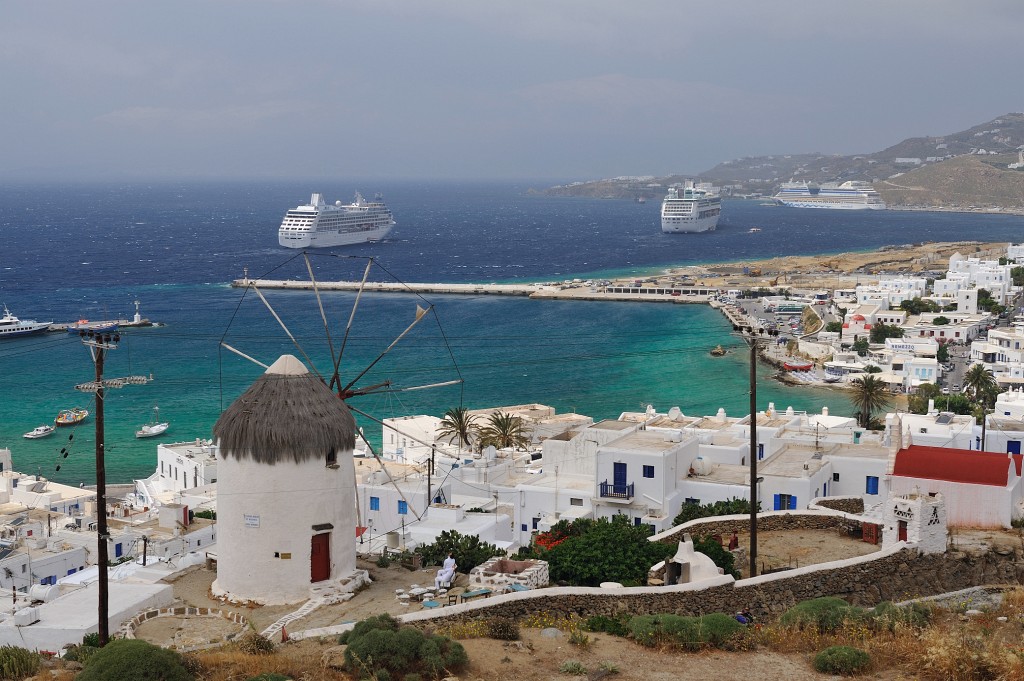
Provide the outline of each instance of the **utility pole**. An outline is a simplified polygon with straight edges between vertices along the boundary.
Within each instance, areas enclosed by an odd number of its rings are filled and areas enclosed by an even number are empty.
[[[749,577],[757,576],[757,511],[758,507],[757,480],[757,456],[758,452],[757,433],[756,371],[757,363],[757,340],[752,337],[749,342],[751,354],[750,359],[749,391],[750,395],[750,417],[751,421],[750,436],[750,504]]]
[[[106,505],[104,444],[104,394],[103,371],[106,352],[116,348],[120,339],[119,335],[88,333],[82,331],[80,335],[84,344],[89,348],[95,367],[95,432],[97,535],[98,597],[98,626],[99,644],[102,648],[109,640],[109,633],[108,550],[109,533],[107,524]]]

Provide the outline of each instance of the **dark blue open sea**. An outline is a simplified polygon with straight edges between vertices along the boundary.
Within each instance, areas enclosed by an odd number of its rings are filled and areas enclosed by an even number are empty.
[[[283,352],[299,353],[258,298],[227,285],[244,272],[281,278],[304,276],[303,258],[277,245],[277,227],[285,210],[306,201],[313,190],[347,202],[357,188],[367,195],[382,191],[399,222],[387,241],[376,244],[317,252],[311,261],[319,280],[357,279],[368,255],[377,258],[373,279],[415,282],[482,282],[531,281],[644,273],[674,265],[795,254],[836,252],[931,240],[1022,241],[1024,217],[942,213],[820,211],[777,208],[741,201],[726,202],[718,231],[697,235],[662,235],[657,203],[540,197],[526,191],[551,184],[396,183],[377,185],[334,182],[93,184],[5,186],[0,192],[0,299],[20,318],[62,322],[132,316],[138,298],[144,315],[164,326],[124,331],[120,347],[109,354],[105,375],[153,374],[153,383],[109,391],[105,409],[108,479],[122,482],[152,472],[156,441],[134,439],[134,431],[151,418],[154,405],[172,425],[164,440],[207,438],[221,410],[261,373],[261,368],[221,348],[223,341],[269,364]],[[467,296],[366,295],[355,316],[341,369],[343,378],[356,378],[413,319],[418,304],[432,312],[357,382],[359,386],[388,381],[399,388],[463,378],[458,386],[353,398],[351,404],[371,417],[358,417],[372,441],[380,441],[380,427],[372,419],[416,413],[442,414],[448,408],[539,402],[605,419],[652,404],[661,411],[677,405],[686,413],[747,413],[747,375],[743,351],[713,361],[707,353],[715,344],[740,348],[722,317],[704,306],[545,301]],[[92,396],[72,388],[94,375],[90,356],[77,337],[52,333],[0,342],[0,445],[12,448],[17,468],[74,484],[93,481],[93,421],[42,440],[24,440],[21,435],[69,406],[91,407]],[[326,374],[330,365],[328,345],[312,294],[288,291],[266,293],[314,366]],[[759,403],[851,414],[848,400],[836,390],[791,388],[766,379],[759,384]],[[324,294],[334,344],[338,344],[354,301],[353,293]]]

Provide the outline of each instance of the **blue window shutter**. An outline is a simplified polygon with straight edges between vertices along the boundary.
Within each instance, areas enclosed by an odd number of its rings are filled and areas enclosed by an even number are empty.
[[[828,491],[827,482],[826,482],[824,483],[823,484],[823,497],[827,497],[828,495]]]
[[[380,511],[379,497],[371,496],[369,502],[369,506],[370,510],[376,511]]]
[[[523,532],[527,532],[528,530],[528,526],[525,524],[521,524],[521,531]]]
[[[797,497],[795,496],[790,496],[789,499],[789,509],[794,511],[797,507]]]
[[[408,514],[408,509],[407,502],[403,500],[398,500],[398,514],[403,515]]]
[[[764,455],[764,445],[763,443],[759,443],[757,447],[758,455],[758,460],[759,460],[763,459]]]
[[[774,509],[772,510],[781,510],[781,495],[779,494],[775,494],[774,497]]]

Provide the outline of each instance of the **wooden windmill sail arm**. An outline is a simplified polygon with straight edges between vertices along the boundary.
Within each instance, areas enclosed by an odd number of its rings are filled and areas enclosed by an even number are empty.
[[[421,308],[417,305],[417,313],[412,323],[382,352],[361,372],[350,382],[345,387],[342,391],[347,391],[392,349],[396,346],[398,342],[408,334],[426,315],[433,307],[432,305],[425,309]]]
[[[253,281],[249,284],[253,290],[261,300],[284,331],[292,342],[296,348],[305,359],[309,366],[316,375],[320,375],[311,359],[299,343],[261,292],[257,287]]]
[[[339,374],[340,366],[344,353],[357,309],[372,267],[374,263],[374,259],[370,258],[367,263],[346,327],[341,346],[337,355],[334,359],[334,368],[329,387],[333,389],[336,385],[340,386],[340,378]]]

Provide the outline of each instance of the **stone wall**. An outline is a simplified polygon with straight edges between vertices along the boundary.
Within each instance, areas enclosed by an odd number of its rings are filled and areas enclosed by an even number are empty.
[[[757,515],[757,531],[813,529],[825,530],[832,529],[838,530],[860,525],[858,521],[852,520],[840,513],[829,511],[810,511],[788,512],[762,512]],[[744,532],[749,531],[749,515],[733,515],[698,519],[675,527],[653,536],[650,540],[664,543],[675,544],[683,540],[683,535],[699,536],[720,535],[727,538],[733,531]]]
[[[849,497],[829,497],[819,498],[812,501],[810,508],[819,508],[833,510],[850,514],[862,514],[865,509],[863,497],[858,496],[853,496]]]
[[[856,605],[872,606],[882,601],[894,601],[949,592],[985,584],[1024,584],[1024,556],[1020,549],[1005,555],[990,552],[978,555],[958,552],[922,555],[915,549],[905,549],[811,566],[734,582],[730,580],[704,588],[670,587],[643,587],[609,590],[593,588],[553,588],[492,597],[486,601],[442,608],[438,611],[409,614],[402,619],[412,622],[429,620],[436,624],[497,616],[519,618],[540,612],[562,617],[599,615],[672,613],[683,615],[697,615],[714,612],[729,613],[747,609],[757,617],[780,615],[798,602],[822,596],[838,596]]]
[[[209,608],[186,606],[176,606],[151,610],[140,613],[125,622],[120,628],[120,637],[127,639],[135,639],[135,631],[143,622],[162,617],[219,617],[241,626],[239,631],[226,637],[228,641],[234,640],[237,636],[248,630],[248,620],[240,613]],[[186,650],[196,650],[223,645],[223,641],[193,647]]]

